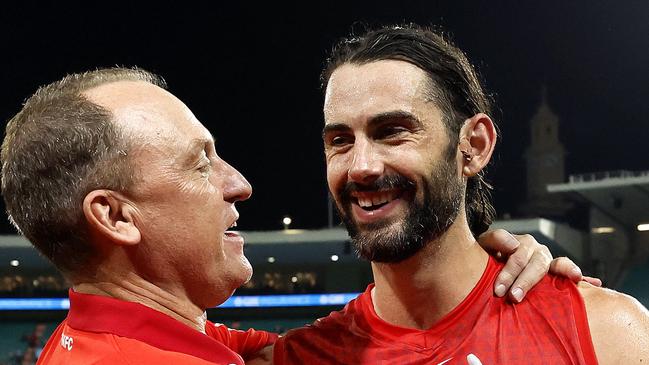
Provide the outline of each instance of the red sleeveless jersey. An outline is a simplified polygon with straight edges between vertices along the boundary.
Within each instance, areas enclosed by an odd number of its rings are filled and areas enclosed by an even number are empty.
[[[530,292],[522,303],[516,305],[505,299],[494,296],[492,288],[497,275],[503,265],[490,258],[486,269],[479,282],[463,302],[428,330],[409,329],[392,325],[380,319],[374,311],[370,292],[373,285],[339,312],[335,312],[307,327],[290,331],[275,344],[274,361],[275,365],[302,364],[399,364],[404,365],[427,364],[440,365],[467,364],[467,356],[474,353],[484,365],[527,364],[597,364],[591,338],[583,300],[574,283],[567,279],[548,275]]]

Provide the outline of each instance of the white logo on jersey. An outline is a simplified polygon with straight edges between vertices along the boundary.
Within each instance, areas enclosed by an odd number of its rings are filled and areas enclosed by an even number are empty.
[[[475,355],[471,354],[470,353],[467,357],[467,364],[470,365],[482,365],[482,364],[479,359]],[[442,365],[447,363],[453,359],[453,357],[451,357],[437,364],[438,365]]]
[[[61,335],[60,344],[61,346],[69,351],[72,349],[73,343],[73,338],[64,334]]]
[[[467,356],[467,360],[469,365],[482,365],[481,361],[478,358],[478,357],[473,354],[470,354]]]

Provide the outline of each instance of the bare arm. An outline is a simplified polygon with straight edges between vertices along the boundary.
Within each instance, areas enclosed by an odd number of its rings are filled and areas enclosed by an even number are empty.
[[[584,299],[592,339],[596,354],[600,365],[622,364],[649,364],[649,311],[633,297],[612,290],[600,288],[581,282],[578,287]]]

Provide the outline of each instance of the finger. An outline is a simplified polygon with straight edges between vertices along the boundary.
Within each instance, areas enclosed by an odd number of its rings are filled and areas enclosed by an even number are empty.
[[[582,280],[582,272],[580,268],[570,259],[566,257],[560,257],[553,260],[550,264],[550,268],[549,270],[552,274],[566,277],[576,283]]]
[[[512,289],[509,296],[513,301],[518,302],[522,301],[522,300],[530,289],[540,281],[541,281],[548,271],[551,260],[551,256],[547,247],[543,246],[535,251],[526,267],[516,279],[512,285]]]
[[[602,281],[598,278],[587,276],[583,276],[582,279],[590,284],[595,286],[600,287],[602,286]]]
[[[520,245],[519,241],[512,235],[508,232],[502,229],[497,229],[485,232],[478,237],[478,242],[482,248],[488,251],[496,251],[504,253],[502,254],[508,255],[515,251]]]
[[[531,246],[523,244],[507,259],[507,262],[496,278],[494,285],[495,285],[494,290],[495,294],[500,297],[504,296],[511,287],[515,280],[521,273],[530,260],[534,252]]]
[[[468,365],[482,365],[481,361],[478,358],[478,357],[473,354],[469,354],[467,357],[467,361]]]

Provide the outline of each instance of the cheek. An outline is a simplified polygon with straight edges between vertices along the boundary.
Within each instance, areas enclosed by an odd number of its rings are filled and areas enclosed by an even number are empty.
[[[178,189],[184,194],[195,196],[202,196],[208,194],[212,195],[217,191],[216,184],[219,180],[210,176],[209,178],[201,175],[197,175],[196,177],[190,180],[180,181],[178,184]]]
[[[334,193],[342,187],[346,183],[347,171],[340,162],[331,161],[327,163],[327,181],[330,192]]]

